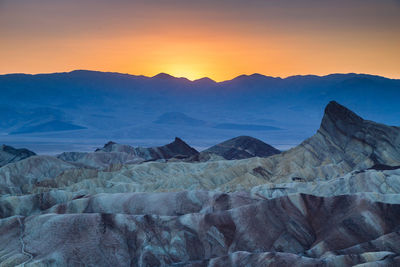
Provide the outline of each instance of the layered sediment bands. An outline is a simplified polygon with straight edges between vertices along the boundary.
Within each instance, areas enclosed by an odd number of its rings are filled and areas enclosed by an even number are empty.
[[[56,157],[61,160],[72,163],[78,167],[87,168],[93,168],[101,170],[108,169],[111,165],[124,164],[140,163],[144,161],[143,159],[133,154],[129,154],[124,152],[97,152],[93,153],[79,152],[64,152]]]
[[[16,215],[28,216],[36,214],[47,213],[119,213],[137,215],[148,214],[172,216],[190,213],[205,213],[220,210],[225,210],[257,202],[261,199],[251,197],[249,193],[241,192],[237,192],[229,194],[221,192],[211,191],[188,191],[157,193],[104,193],[93,195],[85,195],[78,192],[68,192],[61,190],[55,190],[50,192],[19,196],[4,196],[0,198],[0,218],[10,217]]]
[[[247,190],[255,186],[270,183],[280,183],[296,181],[314,181],[329,180],[343,176],[352,171],[361,171],[376,166],[386,166],[390,168],[400,165],[400,128],[382,125],[364,120],[335,102],[331,102],[326,109],[320,130],[312,137],[308,139],[298,146],[286,152],[266,158],[252,158],[240,160],[221,160],[192,163],[179,161],[175,162],[149,162],[138,164],[131,162],[124,162],[128,157],[110,161],[110,155],[116,154],[127,156],[127,152],[116,152],[127,149],[115,144],[105,145],[107,149],[116,148],[115,152],[95,152],[90,154],[97,154],[89,160],[93,165],[87,162],[87,156],[71,156],[73,160],[69,163],[50,157],[35,156],[15,163],[9,164],[0,169],[0,190],[4,193],[28,193],[45,192],[54,188],[61,188],[68,191],[74,191],[85,190],[86,194],[93,194],[101,192],[143,192],[189,190],[199,189],[206,190],[212,190],[217,189],[225,191]],[[176,152],[181,147],[187,147],[177,140]],[[80,161],[84,166],[76,164]]]
[[[267,198],[274,198],[287,195],[299,193],[311,194],[318,196],[332,196],[362,193],[366,197],[372,200],[389,203],[395,203],[400,204],[400,169],[388,170],[384,171],[368,170],[360,172],[359,171],[355,171],[344,176],[326,181],[302,182],[302,181],[278,184],[266,184],[254,187],[250,190],[252,195]]]
[[[33,188],[37,183],[47,179],[51,179],[59,175],[65,170],[76,168],[75,166],[51,156],[33,156],[26,159],[13,163],[8,164],[0,168],[0,194],[23,194],[32,192]]]
[[[166,161],[170,159],[174,159],[178,160],[187,159],[198,155],[198,152],[187,144],[181,139],[176,137],[173,142],[164,146],[147,148],[139,147],[133,147],[128,145],[118,144],[110,141],[101,148],[92,153],[88,152],[64,152],[57,156],[61,160],[75,164],[78,167],[95,168],[100,170],[104,170],[119,164],[135,164],[147,161]]]
[[[252,190],[265,191],[265,197],[273,196],[279,196],[283,194],[300,192],[324,196],[362,192],[375,192],[383,194],[392,194],[399,193],[399,183],[400,169],[390,170],[373,170],[355,171],[340,177],[328,180],[322,179],[308,182],[303,178],[296,178],[287,183],[272,183],[268,176],[268,170],[260,166],[264,159],[250,159],[237,161],[219,161],[193,164],[179,162],[161,163],[153,162],[121,166],[109,171],[100,171],[93,169],[66,169],[54,178],[47,178],[35,183],[31,187],[30,193],[39,193],[57,189],[85,194],[128,192],[151,192],[189,190],[219,190],[223,191]],[[254,187],[259,189],[252,189]]]
[[[197,189],[206,190],[211,190],[219,188],[225,191],[231,191],[249,188],[253,186],[262,184],[268,181],[263,175],[253,170],[260,166],[260,160],[248,159],[241,161],[230,161],[226,160],[218,161],[197,163],[175,162],[148,162],[140,164],[118,164],[111,166],[104,170],[100,170],[77,167],[76,165],[63,162],[70,167],[53,176],[46,175],[45,171],[37,170],[37,177],[43,177],[37,182],[32,184],[24,193],[36,193],[45,192],[57,188],[72,192],[83,191],[87,194],[93,194],[103,192],[154,192],[188,190],[193,190]],[[10,183],[6,180],[3,181],[5,188]],[[0,167],[0,178],[3,171]]]
[[[116,213],[44,214],[21,218],[24,224],[23,240],[26,252],[35,256],[28,264],[78,265],[117,266],[154,266],[178,264],[197,266],[216,266],[220,263],[243,266],[247,265],[256,266],[269,259],[271,263],[294,262],[296,258],[300,263],[327,266],[347,266],[369,262],[384,261],[398,262],[399,245],[398,241],[398,223],[400,219],[400,205],[374,202],[355,196],[318,197],[300,194],[295,196],[263,200],[229,209],[225,209],[203,213],[189,213],[182,215],[135,215]],[[21,228],[18,222],[19,216],[0,220],[0,233],[8,233],[0,236],[1,244],[9,243],[9,246],[1,245],[0,256],[5,263],[20,264],[28,259],[26,254],[21,254],[21,244],[18,238]]]
[[[220,191],[186,191],[158,193],[132,193],[132,186],[125,186],[101,187],[99,183],[95,190],[93,189],[70,187],[63,188],[60,184],[58,189],[55,185],[52,190],[39,193],[19,196],[7,195],[0,197],[0,218],[16,215],[27,216],[44,212],[78,213],[82,212],[107,213],[146,214],[169,215],[185,214],[184,209],[193,212],[205,212],[213,209],[210,205],[215,202],[220,206],[225,206],[229,209],[236,207],[241,203],[248,203],[255,201],[293,195],[300,193],[324,197],[324,196],[357,195],[371,201],[396,204],[400,204],[400,169],[383,171],[369,170],[362,172],[354,172],[342,177],[327,181],[309,182],[295,182],[279,184],[269,183],[253,187],[249,192],[236,192],[227,194]],[[93,174],[97,175],[97,170],[87,170],[87,175]],[[167,206],[176,208],[175,213],[169,212]],[[72,174],[78,171],[74,169],[63,172]],[[168,205],[158,205],[158,203],[168,203]],[[68,183],[67,177],[62,183]],[[198,208],[194,210],[189,210],[194,207]]]
[[[228,255],[198,262],[192,262],[179,265],[177,266],[198,267],[236,266],[255,266],[259,267],[266,266],[356,266],[397,266],[400,262],[400,258],[397,254],[388,252],[366,253],[355,255],[347,255],[331,256],[320,259],[310,258],[294,254],[277,252],[252,253],[241,251],[235,252]]]

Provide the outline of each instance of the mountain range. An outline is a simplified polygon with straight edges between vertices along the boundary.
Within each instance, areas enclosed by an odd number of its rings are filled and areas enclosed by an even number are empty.
[[[90,151],[109,140],[136,146],[161,146],[178,135],[190,143],[197,149],[201,150],[228,139],[243,135],[251,136],[265,141],[281,150],[286,150],[296,145],[315,132],[323,115],[322,111],[327,102],[333,99],[352,109],[357,109],[362,116],[391,125],[400,125],[400,116],[397,100],[400,96],[400,81],[377,76],[361,74],[335,74],[324,76],[294,76],[286,78],[269,77],[258,74],[239,76],[229,81],[215,82],[207,78],[194,81],[165,74],[160,74],[153,77],[137,76],[125,74],[79,70],[66,73],[42,74],[37,75],[17,74],[0,75],[0,132],[1,140],[9,145],[22,146],[40,153],[55,154],[62,152],[53,148],[63,146],[64,150]]]

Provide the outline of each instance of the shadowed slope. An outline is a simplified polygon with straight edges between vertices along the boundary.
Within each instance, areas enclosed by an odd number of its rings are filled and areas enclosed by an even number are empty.
[[[0,146],[0,167],[1,167],[9,163],[16,162],[29,157],[36,155],[35,153],[27,149],[16,149],[13,147],[5,145]]]
[[[258,139],[247,136],[240,136],[223,142],[207,149],[202,152],[213,153],[221,156],[228,160],[235,159],[241,159],[253,157],[267,157],[275,154],[279,154],[280,151]]]
[[[289,181],[289,178],[294,178],[299,177],[307,180],[335,178],[354,170],[361,170],[369,168],[377,164],[382,164],[392,166],[398,165],[400,161],[400,128],[396,127],[388,126],[363,119],[348,109],[332,100],[327,106],[319,129],[315,135],[301,143],[300,145],[290,150],[279,155],[267,158],[264,167],[268,172],[268,177],[274,181],[283,180]]]

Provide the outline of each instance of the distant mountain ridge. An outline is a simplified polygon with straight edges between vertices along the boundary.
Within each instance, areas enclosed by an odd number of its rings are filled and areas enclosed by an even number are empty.
[[[271,144],[282,150],[295,146],[318,129],[324,106],[331,100],[335,100],[352,109],[357,109],[360,115],[390,125],[400,125],[400,112],[397,101],[400,97],[400,80],[362,74],[335,74],[324,76],[293,76],[286,78],[269,77],[260,74],[242,75],[228,81],[216,82],[206,78],[193,81],[183,78],[177,78],[167,74],[159,74],[154,77],[138,76],[126,74],[89,71],[80,70],[64,73],[30,75],[20,74],[0,75],[0,134],[7,137],[8,143],[16,145],[11,141],[39,137],[56,142],[65,138],[73,140],[96,140],[96,146],[106,140],[166,140],[180,136],[196,147],[207,147],[217,141],[225,140],[241,135],[270,140]],[[163,114],[184,114],[188,117],[195,118],[198,122],[188,122],[188,118],[181,117],[185,123],[158,123]],[[22,132],[26,132],[15,136],[8,136],[11,132]],[[58,121],[59,125],[45,125],[52,121]],[[259,123],[263,120],[269,123]],[[58,129],[63,131],[49,131]],[[145,141],[140,144],[147,145]],[[38,124],[40,129],[35,128]]]
[[[154,121],[154,123],[161,124],[174,124],[178,125],[197,126],[203,126],[207,123],[205,121],[196,119],[188,116],[186,114],[179,112],[169,112],[162,114],[158,119]]]
[[[270,76],[258,73],[248,74],[241,74],[231,79],[220,81],[216,81],[206,76],[204,77],[193,80],[191,80],[185,77],[180,77],[174,76],[170,74],[162,72],[157,74],[153,76],[137,75],[133,74],[116,72],[90,70],[78,69],[74,70],[65,72],[43,73],[34,74],[22,73],[16,73],[0,74],[0,76],[16,76],[20,77],[25,76],[34,76],[57,75],[73,74],[82,75],[86,74],[99,75],[113,75],[121,77],[126,77],[144,79],[181,79],[190,82],[208,81],[218,83],[224,83],[232,81],[251,79],[278,80],[296,80],[306,78],[325,78],[336,79],[341,78],[346,76],[357,77],[380,79],[384,79],[395,80],[400,81],[400,79],[393,78],[389,78],[384,76],[369,74],[361,73],[335,73],[324,75],[292,75],[282,78],[283,77]]]
[[[10,134],[28,134],[32,133],[49,132],[55,132],[64,131],[77,130],[86,129],[86,127],[81,126],[66,122],[58,120],[54,120],[50,121],[33,125],[23,126],[22,127],[11,132]]]

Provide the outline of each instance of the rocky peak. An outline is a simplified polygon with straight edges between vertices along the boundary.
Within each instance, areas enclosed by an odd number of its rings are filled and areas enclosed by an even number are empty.
[[[342,105],[341,105],[335,101],[330,101],[326,107],[325,109],[324,116],[322,121],[321,126],[330,122],[336,122],[340,121],[347,124],[358,124],[364,122],[363,118],[362,118],[352,111]]]
[[[175,137],[174,142],[172,143],[181,144],[187,145],[183,140],[178,137]]]
[[[346,158],[353,165],[359,165],[365,167],[370,167],[374,164],[383,164],[392,165],[397,164],[400,159],[400,132],[399,128],[385,125],[365,120],[350,110],[334,101],[332,101],[325,107],[325,112],[318,134],[322,136],[327,143],[323,145],[326,150],[328,146],[331,151],[330,158],[335,155],[339,158]],[[311,140],[316,142],[312,147],[322,146],[317,144],[321,141],[318,137]],[[334,147],[340,150],[333,153]],[[344,155],[339,154],[344,152]]]
[[[103,147],[104,148],[99,148],[94,151],[96,152],[103,151],[107,152],[111,152],[112,150],[113,145],[118,144],[112,141],[110,141],[106,143]]]
[[[116,142],[110,141],[108,142],[104,145],[104,148],[111,146],[117,143],[114,143]]]
[[[181,139],[179,137],[175,137],[175,140],[171,143],[165,146],[169,151],[174,153],[175,154],[179,154],[183,155],[190,156],[197,154],[198,154],[198,151],[193,148],[186,143]]]
[[[326,136],[333,138],[337,138],[339,136],[343,136],[352,137],[358,132],[363,130],[366,126],[366,121],[355,113],[347,108],[341,105],[335,101],[331,101],[326,107],[319,131],[321,133]],[[343,140],[340,142],[343,143]]]

